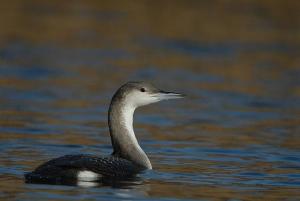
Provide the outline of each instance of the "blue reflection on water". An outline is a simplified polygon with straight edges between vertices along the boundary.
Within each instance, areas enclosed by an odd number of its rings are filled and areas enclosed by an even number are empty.
[[[252,189],[254,191],[275,187],[300,188],[299,177],[300,160],[298,147],[286,145],[282,142],[296,134],[298,127],[294,125],[279,124],[284,119],[297,119],[300,99],[297,95],[277,97],[277,93],[269,92],[261,95],[228,89],[203,88],[199,83],[222,85],[227,83],[229,79],[221,74],[210,72],[198,73],[192,70],[177,67],[171,70],[153,66],[136,70],[130,77],[145,79],[169,80],[174,89],[180,88],[190,95],[185,102],[166,102],[154,107],[155,111],[137,115],[136,122],[143,127],[137,129],[143,138],[142,145],[153,160],[155,170],[146,172],[140,176],[144,187],[155,182],[167,184],[204,186],[209,185],[220,187],[226,186],[236,191]],[[21,83],[6,84],[0,85],[1,99],[0,110],[9,112],[0,117],[4,123],[0,128],[0,132],[3,136],[0,148],[4,165],[0,168],[0,175],[21,179],[24,172],[33,168],[22,161],[34,161],[33,156],[42,161],[68,153],[111,154],[111,148],[106,123],[107,107],[103,102],[108,101],[112,89],[90,90],[91,85],[84,86],[80,84],[75,86],[64,85],[60,87],[49,85],[52,80],[62,78],[78,81],[89,79],[80,73],[80,70],[93,69],[104,70],[122,74],[121,67],[105,68],[109,60],[131,60],[135,58],[135,54],[119,49],[108,50],[94,49],[71,49],[67,48],[14,45],[1,49],[0,56],[9,63],[0,65],[0,77],[4,79],[15,79]],[[261,51],[298,51],[297,47],[288,47],[277,45],[256,46],[241,44],[206,45],[182,41],[157,41],[153,46],[167,49],[191,57],[234,57],[238,51],[256,51],[256,47]],[[258,84],[269,90],[288,82],[299,86],[297,76],[300,72],[286,70],[278,80],[269,79],[257,80]],[[41,192],[34,196],[62,199],[72,199],[75,197],[60,194]],[[90,140],[90,144],[76,144],[60,137],[66,135],[71,135],[76,138]],[[47,58],[47,62],[41,65],[32,65],[37,58]],[[39,189],[50,188],[62,190],[69,187],[38,186]],[[229,138],[232,145],[227,141],[222,145],[217,137]],[[239,143],[240,136],[248,136],[252,140]],[[130,193],[123,192],[116,198],[130,196]],[[107,187],[101,190],[115,193],[111,188]],[[234,80],[236,85],[244,84],[242,80]],[[15,64],[15,60],[26,63],[25,65]],[[280,122],[264,125],[260,122]],[[63,105],[59,105],[60,101],[70,101]],[[96,189],[89,189],[90,192],[99,193]],[[72,100],[77,100],[76,104],[72,106]],[[205,129],[211,126],[217,130]],[[26,188],[37,188],[30,185]],[[89,104],[81,106],[81,102]],[[148,200],[145,196],[139,197]],[[181,130],[177,132],[176,126]],[[293,125],[295,131],[291,132]],[[82,65],[85,67],[73,67]],[[95,91],[101,95],[95,95]],[[106,198],[112,199],[111,195]]]

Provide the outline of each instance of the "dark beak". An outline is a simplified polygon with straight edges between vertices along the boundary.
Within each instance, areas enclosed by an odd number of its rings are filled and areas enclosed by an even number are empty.
[[[156,96],[161,100],[174,99],[183,98],[186,96],[184,95],[179,93],[171,92],[164,91],[160,90],[159,92],[154,95]]]

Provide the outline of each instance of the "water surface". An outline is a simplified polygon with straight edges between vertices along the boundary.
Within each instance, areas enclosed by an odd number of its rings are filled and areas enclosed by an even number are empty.
[[[300,56],[300,27],[299,14],[300,4],[296,1],[252,1],[246,2],[220,1],[108,2],[77,2],[45,1],[41,2],[12,0],[1,5],[0,59],[0,200],[200,200],[299,200],[300,196]],[[170,101],[138,109],[135,116],[135,131],[142,146],[152,162],[154,170],[141,174],[133,181],[87,188],[75,186],[24,184],[23,173],[33,170],[40,163],[65,154],[83,153],[106,155],[112,153],[107,125],[107,111],[110,99],[117,88],[129,80],[149,80],[164,89],[182,92],[188,95],[185,100]]]

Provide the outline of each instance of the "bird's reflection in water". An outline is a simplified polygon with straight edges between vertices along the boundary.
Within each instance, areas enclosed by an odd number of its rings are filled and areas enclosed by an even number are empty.
[[[26,183],[39,184],[60,185],[72,186],[87,187],[85,188],[94,187],[107,187],[118,188],[123,189],[132,188],[135,186],[143,184],[144,180],[141,177],[137,176],[132,176],[130,177],[122,178],[102,177],[101,179],[94,181],[80,181],[76,179],[71,179],[49,180],[36,180],[26,181]]]

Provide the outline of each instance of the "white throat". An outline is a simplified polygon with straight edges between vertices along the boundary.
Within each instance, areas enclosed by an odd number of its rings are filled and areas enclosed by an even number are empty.
[[[129,136],[131,140],[135,146],[140,148],[140,145],[139,145],[136,137],[134,132],[133,125],[133,120],[134,112],[136,108],[133,106],[129,104],[127,104],[121,109],[120,113],[122,121],[123,122],[120,122],[123,127],[128,131],[127,133]]]
[[[152,166],[147,156],[140,146],[134,132],[133,125],[133,120],[134,112],[137,107],[130,101],[125,101],[121,103],[111,106],[112,107],[110,111],[109,117],[109,121],[112,140],[114,148],[114,154],[124,158],[144,167],[148,169],[152,169]]]

